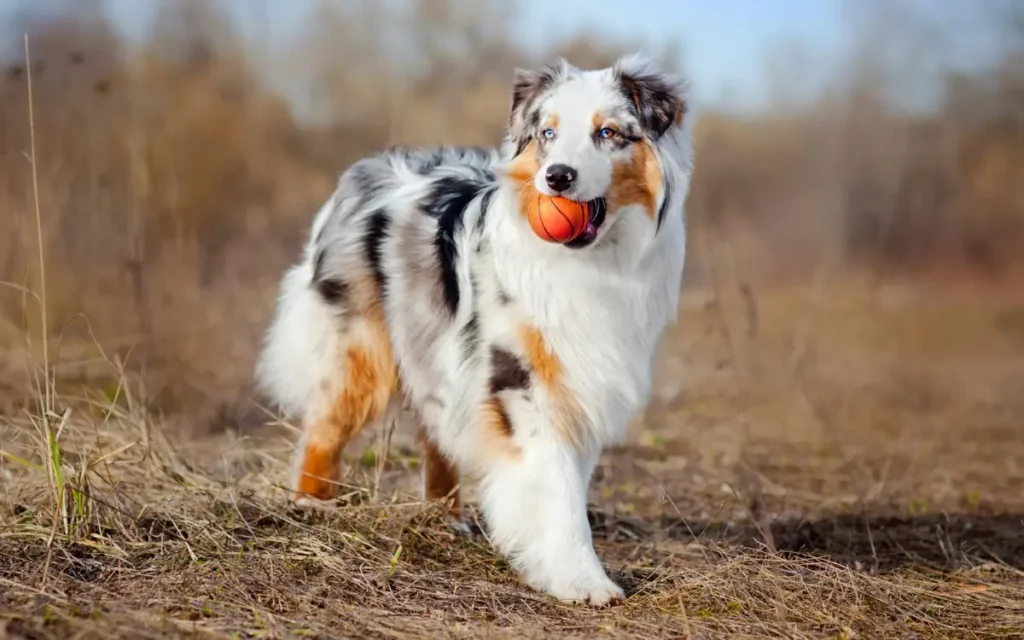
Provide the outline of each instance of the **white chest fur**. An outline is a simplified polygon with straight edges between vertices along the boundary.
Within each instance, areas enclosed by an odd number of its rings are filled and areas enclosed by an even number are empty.
[[[514,332],[513,322],[525,322],[537,328],[565,369],[565,383],[585,411],[598,444],[605,445],[622,440],[626,426],[649,398],[653,357],[663,328],[674,319],[686,242],[681,211],[667,217],[665,225],[654,238],[653,230],[640,228],[619,234],[616,242],[575,251],[524,237],[523,226],[504,216],[491,227],[496,283],[515,301],[513,316],[504,318],[505,331]],[[635,243],[649,243],[645,250],[639,250]]]

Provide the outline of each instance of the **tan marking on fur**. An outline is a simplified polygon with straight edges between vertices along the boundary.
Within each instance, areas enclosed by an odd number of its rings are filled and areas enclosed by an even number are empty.
[[[420,440],[422,453],[421,460],[423,467],[424,495],[428,501],[447,501],[450,514],[455,517],[461,517],[461,508],[459,484],[459,475],[453,464],[447,459],[423,428],[420,428]]]
[[[633,153],[629,159],[616,165],[613,170],[612,184],[607,196],[609,213],[614,213],[626,206],[640,204],[653,220],[657,214],[655,204],[662,188],[662,177],[660,165],[653,150],[648,142],[644,141],[634,145]]]
[[[563,377],[563,364],[556,354],[551,350],[540,330],[533,326],[523,325],[519,331],[524,351],[533,372],[550,397],[557,416],[553,426],[561,437],[567,442],[578,445],[582,442],[584,419],[584,414],[575,396],[566,386]]]
[[[331,444],[321,445],[311,442],[305,447],[300,473],[295,491],[295,498],[307,496],[322,500],[328,500],[333,497],[335,490],[334,482],[339,477],[339,461],[340,447]]]
[[[343,365],[344,379],[341,390],[327,414],[321,421],[308,427],[307,444],[302,458],[296,490],[297,497],[303,494],[327,500],[334,494],[333,482],[338,478],[340,454],[349,441],[358,434],[365,425],[381,417],[398,388],[398,374],[389,337],[382,318],[371,315],[353,319],[353,323],[362,323],[357,341],[347,349]]]
[[[617,132],[621,132],[621,125],[617,120],[606,118],[603,113],[596,111],[592,119],[592,132],[597,132],[606,127],[610,128]]]
[[[506,171],[506,177],[513,181],[519,188],[519,194],[518,201],[520,214],[527,218],[530,204],[537,197],[538,193],[534,185],[534,179],[537,172],[540,168],[540,163],[537,154],[537,141],[531,141],[517,157],[512,160]]]
[[[356,278],[350,285],[352,305],[357,313],[375,322],[384,323],[384,312],[382,298],[375,281],[369,272],[364,277]]]
[[[513,427],[503,402],[498,398],[492,396],[483,402],[480,409],[481,440],[488,456],[501,459],[518,459],[521,453],[512,440]]]
[[[493,428],[495,432],[508,437],[512,437],[513,428],[506,409],[502,401],[496,397],[491,397],[485,403],[485,415],[489,426]]]
[[[506,171],[506,176],[510,179],[517,183],[532,183],[533,179],[540,167],[539,160],[537,154],[537,142],[534,140],[527,144],[523,151],[512,160]]]
[[[540,331],[536,327],[528,326],[522,326],[520,330],[523,346],[532,369],[543,385],[550,388],[559,385],[562,372],[562,365],[560,360],[554,353],[549,350],[547,343]]]

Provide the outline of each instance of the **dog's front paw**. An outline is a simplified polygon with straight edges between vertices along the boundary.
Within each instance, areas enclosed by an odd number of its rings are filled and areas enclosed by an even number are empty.
[[[588,604],[599,608],[624,599],[624,592],[618,585],[605,576],[601,576],[596,579],[586,579],[578,580],[564,587],[552,589],[550,594],[562,601],[578,604]]]
[[[622,589],[601,571],[594,571],[571,576],[557,576],[553,580],[543,581],[534,579],[529,581],[534,588],[544,592],[561,601],[576,604],[588,604],[592,606],[602,607],[612,603],[622,601],[625,597]]]
[[[330,513],[337,510],[337,503],[331,499],[324,499],[302,494],[296,493],[291,496],[292,504],[301,511],[321,511]]]

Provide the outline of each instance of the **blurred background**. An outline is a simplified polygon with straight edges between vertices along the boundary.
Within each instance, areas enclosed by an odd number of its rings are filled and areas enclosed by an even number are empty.
[[[964,351],[992,358],[1024,345],[1024,307],[1003,305],[977,323],[949,312],[1020,292],[1024,263],[1024,4],[1013,0],[759,0],[687,1],[533,0],[0,0],[0,282],[0,393],[19,395],[39,354],[41,322],[27,290],[38,291],[39,276],[30,148],[28,77],[33,82],[38,188],[46,266],[48,323],[62,381],[81,381],[110,374],[105,359],[117,357],[143,376],[152,406],[163,412],[191,411],[199,424],[242,421],[255,356],[283,268],[296,259],[313,214],[351,161],[391,144],[496,144],[506,123],[512,67],[536,65],[558,54],[585,68],[604,65],[637,48],[691,80],[697,162],[687,213],[690,226],[684,304],[719,318],[696,334],[670,336],[661,379],[677,381],[659,400],[674,402],[686,369],[701,357],[684,348],[713,335],[729,343],[731,363],[709,356],[700,365],[712,373],[724,368],[755,370],[744,342],[773,342],[760,360],[795,367],[809,355],[810,334],[858,312],[870,317],[879,299],[956,300],[926,322],[898,333],[889,325],[873,326],[880,349],[894,355],[911,342],[921,350],[950,345],[966,332],[1017,336]],[[32,63],[26,64],[23,36],[28,33]],[[816,313],[831,304],[833,320]]]

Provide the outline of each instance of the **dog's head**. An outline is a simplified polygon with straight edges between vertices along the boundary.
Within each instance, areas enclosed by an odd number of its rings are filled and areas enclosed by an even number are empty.
[[[506,148],[512,156],[507,174],[522,188],[523,200],[536,194],[557,195],[580,201],[604,200],[587,231],[568,245],[577,249],[592,244],[605,235],[620,218],[645,215],[657,230],[669,190],[668,181],[672,151],[681,148],[677,134],[681,132],[687,113],[685,88],[638,56],[630,56],[605,69],[583,71],[560,59],[538,71],[516,70]]]

